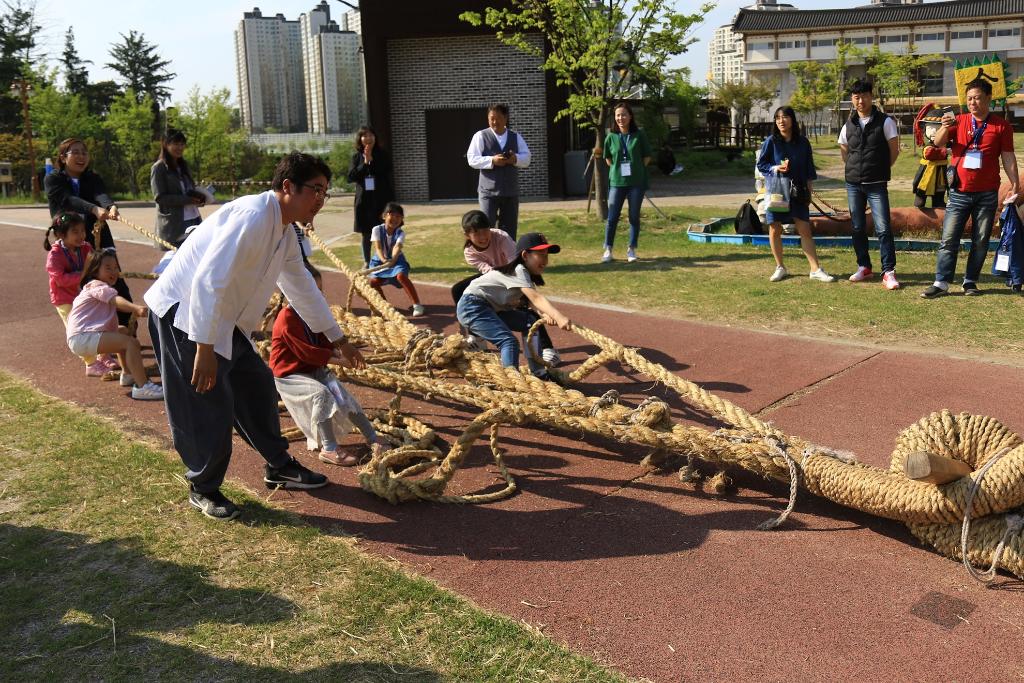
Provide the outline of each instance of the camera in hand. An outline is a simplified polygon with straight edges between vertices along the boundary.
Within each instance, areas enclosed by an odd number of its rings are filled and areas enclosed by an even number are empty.
[[[502,157],[506,159],[512,158],[511,157],[513,153],[509,150],[507,150],[502,153]]]

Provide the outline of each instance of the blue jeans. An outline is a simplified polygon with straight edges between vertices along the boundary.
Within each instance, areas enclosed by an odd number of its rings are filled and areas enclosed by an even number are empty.
[[[456,309],[458,321],[473,334],[481,337],[496,346],[500,352],[502,367],[517,367],[520,350],[520,345],[512,331],[521,332],[524,342],[530,328],[539,317],[534,311],[521,309],[497,312],[488,302],[477,296],[469,294],[461,296]],[[527,353],[527,363],[532,373],[537,374],[542,373],[544,368],[532,360],[531,356]],[[534,338],[535,351],[539,352],[537,346],[538,334]]]
[[[896,255],[891,227],[889,199],[887,189],[887,183],[859,184],[846,183],[848,202],[853,226],[852,241],[858,265],[868,269],[872,268],[868,239],[866,231],[866,209],[869,204],[871,209],[876,237],[878,238],[883,273],[896,270]]]
[[[955,274],[960,244],[968,216],[972,219],[973,225],[970,250],[968,255],[964,282],[977,282],[988,252],[989,242],[998,203],[998,190],[979,192],[962,192],[950,189],[937,258],[936,281],[950,283]]]
[[[614,246],[614,238],[623,204],[628,198],[629,204],[628,218],[630,227],[629,244],[630,248],[636,249],[640,228],[640,212],[645,193],[645,188],[638,186],[619,187],[613,186],[609,190],[609,201],[605,240],[605,247],[609,249]]]

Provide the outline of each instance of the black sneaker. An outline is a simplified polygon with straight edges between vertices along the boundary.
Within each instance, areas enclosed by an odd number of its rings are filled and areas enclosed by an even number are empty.
[[[264,480],[267,488],[304,489],[314,489],[328,485],[328,480],[326,476],[309,470],[293,459],[281,468],[275,468],[269,465],[265,465],[265,475]]]
[[[920,296],[927,299],[931,299],[946,295],[948,292],[944,289],[933,284],[923,291]]]
[[[1015,293],[1021,293],[1022,289],[1022,285],[1018,284],[1014,284],[1016,285],[1011,285],[1011,290]]]
[[[962,287],[964,296],[978,296],[982,294],[978,287],[976,283],[970,282],[965,282]]]
[[[206,516],[214,519],[228,521],[238,516],[239,511],[236,505],[217,490],[212,492],[204,493],[196,491],[190,487],[189,502],[192,506],[198,509]]]

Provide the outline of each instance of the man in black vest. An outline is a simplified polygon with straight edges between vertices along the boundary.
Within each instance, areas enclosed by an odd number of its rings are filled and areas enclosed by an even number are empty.
[[[507,128],[509,112],[506,104],[493,104],[488,109],[488,127],[474,134],[467,152],[467,161],[471,167],[480,171],[478,189],[480,210],[486,214],[492,226],[502,229],[515,241],[517,235],[519,199],[518,169],[528,167],[530,163],[530,152],[522,135]]]
[[[853,282],[864,281],[872,276],[872,266],[866,229],[866,208],[870,205],[876,235],[878,239],[883,272],[882,283],[889,291],[901,287],[895,275],[896,257],[893,237],[890,225],[890,211],[887,184],[891,177],[891,167],[896,161],[899,154],[899,141],[897,125],[893,119],[874,106],[871,80],[858,79],[851,87],[852,113],[841,131],[838,142],[845,165],[845,175],[849,208],[853,225],[853,243],[859,269],[848,279]]]

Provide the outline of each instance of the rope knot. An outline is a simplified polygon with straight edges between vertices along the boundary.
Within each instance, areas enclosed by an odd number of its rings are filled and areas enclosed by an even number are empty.
[[[613,389],[607,391],[594,403],[590,409],[589,414],[592,417],[597,417],[601,410],[612,406],[618,404],[620,396],[619,392]]]

